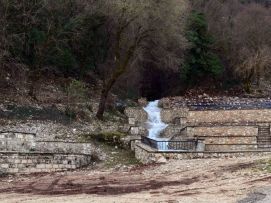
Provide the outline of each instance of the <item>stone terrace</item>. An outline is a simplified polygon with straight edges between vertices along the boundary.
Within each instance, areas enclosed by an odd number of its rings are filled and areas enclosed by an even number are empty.
[[[90,143],[67,142],[63,141],[43,141],[37,139],[37,135],[33,133],[15,132],[6,131],[4,132],[0,132],[0,171],[7,173],[22,173],[45,172],[49,172],[67,170],[74,169],[89,165],[93,162],[93,156],[95,156],[96,150],[94,146]]]
[[[198,157],[212,157],[212,153],[218,153],[221,157],[223,153],[230,154],[236,153],[240,155],[269,152],[271,151],[271,137],[270,132],[271,116],[271,103],[269,99],[242,99],[238,100],[237,98],[213,99],[208,98],[208,102],[198,102],[195,100],[191,101],[187,100],[181,101],[180,98],[166,98],[161,100],[159,104],[161,108],[161,119],[170,126],[160,135],[176,141],[196,138],[204,140],[205,148],[203,155],[195,156]],[[146,135],[146,128],[145,123],[147,119],[147,115],[142,108],[127,108],[125,114],[129,117],[130,131],[131,136],[137,137]],[[185,153],[178,152],[179,158],[184,157],[194,157],[195,152],[188,152],[191,154],[186,156]],[[137,144],[135,147],[136,152],[142,151],[142,144]]]

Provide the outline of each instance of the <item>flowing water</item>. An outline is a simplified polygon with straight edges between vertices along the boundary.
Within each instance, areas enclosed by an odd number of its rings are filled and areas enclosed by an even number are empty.
[[[161,133],[168,125],[161,121],[161,110],[158,105],[159,101],[160,100],[156,100],[156,101],[149,102],[147,106],[143,109],[147,112],[148,116],[147,126],[148,132],[148,137],[154,140],[159,141],[166,141],[169,139],[165,138],[161,138],[160,135]],[[166,143],[161,143],[161,145],[158,144],[158,149],[162,148],[162,144],[167,145]],[[163,146],[164,151],[167,147]]]

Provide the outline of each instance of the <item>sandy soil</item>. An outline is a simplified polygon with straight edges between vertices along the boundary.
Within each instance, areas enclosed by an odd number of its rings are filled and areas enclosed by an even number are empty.
[[[125,168],[117,171],[112,169],[102,170],[89,170],[48,174],[36,174],[21,176],[0,178],[0,203],[7,203],[24,202],[31,203],[65,202],[76,203],[89,203],[93,202],[106,203],[139,203],[143,202],[162,203],[166,202],[169,203],[197,203],[201,202],[216,203],[226,203],[237,202],[242,199],[246,198],[248,194],[260,188],[264,187],[271,186],[271,173],[261,170],[260,160],[269,158],[267,157],[252,157],[248,158],[226,159],[185,160],[181,161],[170,161],[166,164],[162,165],[157,165],[139,166],[132,168]]]

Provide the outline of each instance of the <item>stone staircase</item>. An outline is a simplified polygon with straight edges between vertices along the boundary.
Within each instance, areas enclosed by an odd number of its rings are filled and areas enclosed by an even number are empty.
[[[270,125],[265,125],[267,126],[259,126],[258,129],[258,135],[257,140],[258,148],[270,148],[271,146],[271,140],[270,129]]]

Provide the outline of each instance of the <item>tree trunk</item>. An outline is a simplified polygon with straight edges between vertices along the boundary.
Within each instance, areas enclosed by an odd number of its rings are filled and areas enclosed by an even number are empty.
[[[39,77],[39,73],[36,71],[31,71],[29,77],[29,88],[28,95],[33,99],[36,101],[38,100],[36,94],[36,90],[38,85]]]
[[[101,95],[99,106],[96,116],[98,119],[103,120],[103,115],[105,110],[106,102],[108,95],[111,89],[119,77],[124,73],[127,66],[127,64],[124,66],[119,66],[112,75],[110,79],[104,84]]]
[[[260,71],[257,71],[256,76],[256,83],[257,87],[260,87],[260,80],[261,76]]]
[[[107,99],[108,95],[110,89],[107,89],[106,86],[105,86],[102,91],[100,101],[98,110],[96,116],[98,119],[103,120],[103,116],[105,109]]]
[[[124,28],[130,24],[128,23],[118,31],[117,36],[117,40],[115,53],[116,59],[116,68],[110,78],[107,82],[105,82],[101,95],[99,106],[96,116],[98,119],[103,120],[103,115],[105,110],[106,102],[109,93],[111,89],[117,80],[126,70],[131,59],[134,54],[137,47],[139,43],[143,38],[143,36],[140,36],[135,39],[133,44],[131,45],[127,51],[127,55],[124,58],[122,63],[121,61],[120,52],[121,50],[120,45],[121,39],[121,35],[123,31]]]
[[[251,93],[251,82],[248,80],[246,80],[244,84],[244,88],[246,93]]]
[[[246,93],[251,93],[251,82],[254,74],[253,71],[251,71],[246,74],[247,75],[244,80],[244,88]]]

